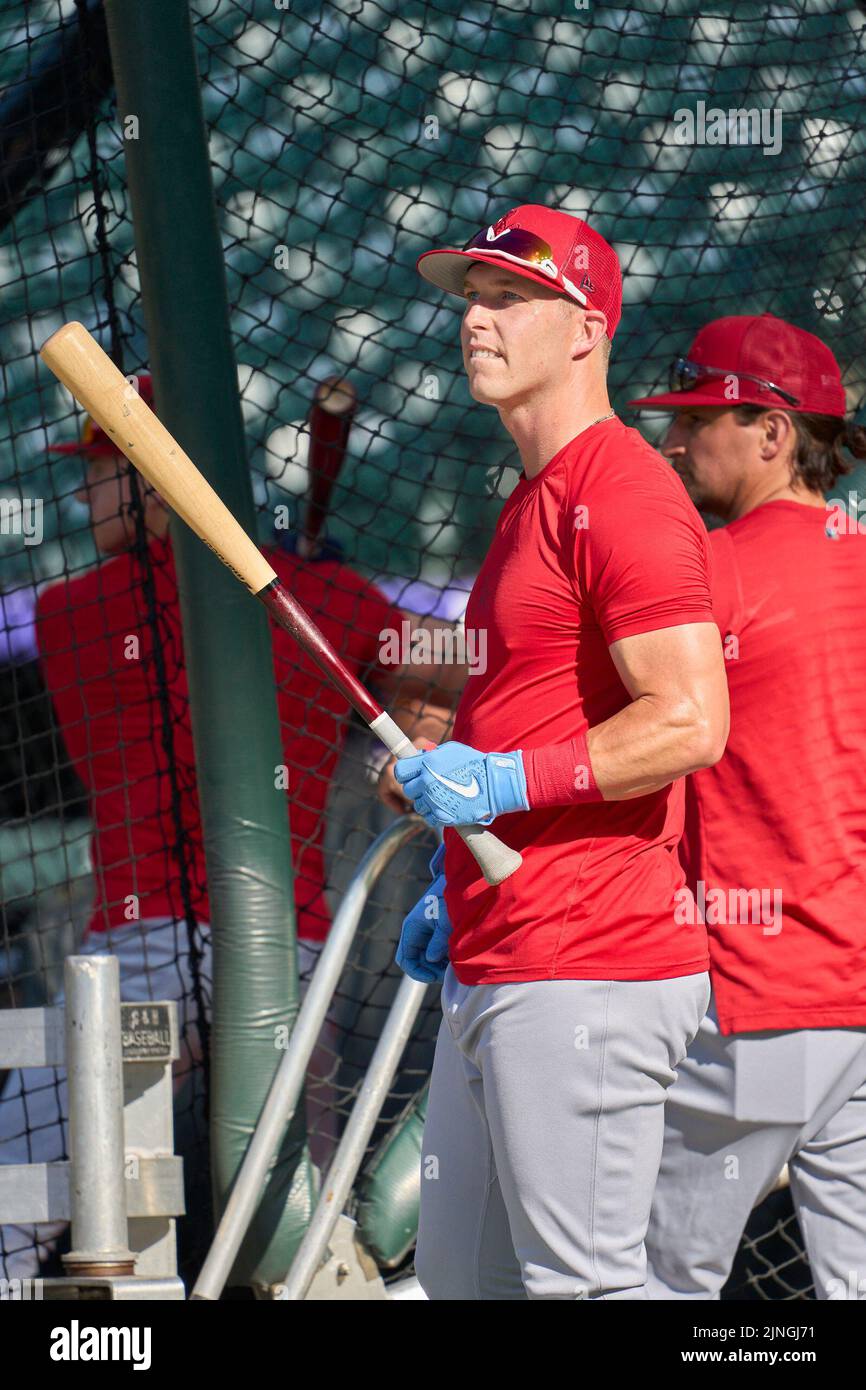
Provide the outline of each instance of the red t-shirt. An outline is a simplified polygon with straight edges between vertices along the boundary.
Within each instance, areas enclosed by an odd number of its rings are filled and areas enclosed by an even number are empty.
[[[469,677],[458,708],[453,738],[486,752],[525,749],[563,742],[611,717],[630,702],[607,647],[626,636],[712,619],[706,532],[678,477],[638,433],[615,419],[590,427],[562,449],[533,480],[522,477],[502,509],[494,537],[470,597],[464,624],[487,635],[487,670]],[[489,888],[456,831],[446,830],[446,901],[453,928],[449,958],[463,984],[562,978],[656,979],[696,973],[708,968],[704,925],[682,925],[674,918],[684,877],[676,851],[683,824],[683,782],[665,789],[633,800],[572,805],[503,816],[493,822],[496,835],[523,854],[523,866],[502,885]]]
[[[721,1032],[866,1025],[866,645],[859,637],[866,580],[866,535],[828,535],[825,510],[781,499],[759,507],[712,534],[714,612],[724,640],[731,702],[731,730],[724,759],[688,779],[688,815],[682,856],[692,885],[703,882],[705,899],[715,997]]]
[[[95,832],[92,852],[98,894],[90,929],[101,930],[137,919],[184,916],[168,758],[164,747],[160,689],[169,704],[184,842],[188,844],[193,907],[199,920],[210,920],[196,783],[195,765],[175,569],[168,541],[149,546],[159,625],[159,653],[155,652],[138,562],[131,552],[105,561],[82,575],[53,584],[38,596],[37,629],[44,677],[55,707],[70,759],[91,793]],[[321,845],[326,795],[345,729],[346,703],[285,631],[272,626],[274,662],[286,765],[298,934],[306,939],[323,940],[331,923],[323,895],[324,870]],[[381,629],[399,624],[404,615],[350,568],[331,561],[307,563],[281,551],[267,550],[270,563],[356,675],[376,660]],[[157,654],[164,664],[164,679],[158,675]]]

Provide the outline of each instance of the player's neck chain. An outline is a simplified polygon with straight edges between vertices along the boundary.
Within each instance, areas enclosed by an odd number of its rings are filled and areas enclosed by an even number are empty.
[[[611,418],[615,415],[615,411],[612,409],[605,415],[593,421],[584,428],[587,429],[592,428],[595,424],[601,423]]]

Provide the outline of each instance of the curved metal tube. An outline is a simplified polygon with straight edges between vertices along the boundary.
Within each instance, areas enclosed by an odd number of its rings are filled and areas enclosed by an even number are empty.
[[[401,983],[364,1080],[362,1088],[330,1167],[314,1212],[282,1287],[281,1298],[285,1301],[303,1300],[315,1275],[325,1256],[328,1241],[342,1213],[363,1158],[369,1140],[428,986],[405,976]]]
[[[290,1043],[276,1072],[205,1261],[192,1292],[191,1300],[216,1300],[220,1296],[256,1208],[266,1177],[284,1132],[295,1111],[303,1086],[307,1067],[343,969],[371,888],[400,848],[427,827],[419,816],[411,815],[400,818],[376,839],[363,857],[335,917],[292,1032]],[[329,1173],[333,1171],[342,1149],[342,1143]],[[426,987],[419,985],[419,1002]]]

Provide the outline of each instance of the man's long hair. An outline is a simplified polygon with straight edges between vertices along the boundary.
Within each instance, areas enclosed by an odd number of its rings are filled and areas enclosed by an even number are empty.
[[[787,411],[796,431],[797,443],[792,460],[792,482],[799,483],[809,490],[829,493],[838,478],[852,472],[853,466],[851,459],[866,459],[866,428],[840,417]],[[745,404],[736,408],[736,414],[743,423],[748,423],[766,411],[766,407]]]

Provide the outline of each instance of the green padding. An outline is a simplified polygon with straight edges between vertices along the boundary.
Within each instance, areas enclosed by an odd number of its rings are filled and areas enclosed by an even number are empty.
[[[424,1089],[406,1108],[391,1132],[378,1148],[362,1180],[359,1194],[358,1233],[381,1268],[392,1268],[400,1264],[415,1242],[417,1234],[420,1190],[420,1157],[429,1086]]]
[[[283,757],[270,635],[266,613],[176,515],[170,527],[178,581],[211,914],[213,961],[209,1126],[215,1217],[222,1214],[279,1064],[278,1029],[295,1024],[298,1000],[293,884],[286,797],[273,776]],[[142,138],[126,141],[125,158],[154,387],[162,419],[248,534],[255,534],[256,511],[247,461],[226,295],[225,254],[217,221],[188,0],[107,0],[106,13],[119,112],[138,116]],[[276,1153],[228,1284],[270,1285],[282,1280],[304,1235],[315,1198],[315,1182],[305,1146],[304,1104],[300,1102]]]

